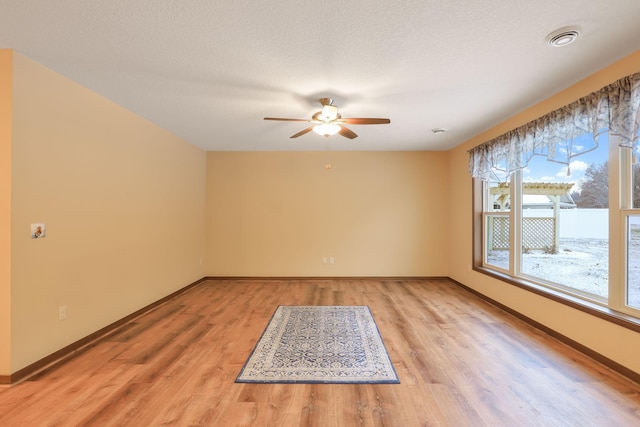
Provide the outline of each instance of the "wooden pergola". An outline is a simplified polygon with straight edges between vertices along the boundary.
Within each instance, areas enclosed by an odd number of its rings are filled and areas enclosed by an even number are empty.
[[[554,230],[553,242],[554,250],[557,251],[559,247],[559,239],[560,225],[559,216],[561,205],[561,198],[569,193],[574,184],[572,183],[544,183],[528,182],[523,184],[523,195],[543,195],[549,198],[552,203],[553,212]],[[509,183],[504,182],[490,188],[490,194],[495,196],[493,203],[498,205],[498,209],[502,211],[506,210],[509,199],[510,193]],[[525,240],[525,236],[523,236],[523,241]]]

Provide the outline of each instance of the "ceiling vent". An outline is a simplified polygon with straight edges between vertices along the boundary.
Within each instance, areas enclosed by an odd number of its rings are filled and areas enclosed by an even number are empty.
[[[577,39],[580,34],[579,27],[564,27],[553,32],[547,36],[547,42],[550,46],[555,47],[563,47],[568,45],[572,43]]]

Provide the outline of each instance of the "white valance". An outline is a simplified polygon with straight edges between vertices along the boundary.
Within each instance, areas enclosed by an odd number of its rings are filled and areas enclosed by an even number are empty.
[[[620,146],[638,149],[640,144],[640,72],[621,79],[585,97],[469,150],[469,171],[474,178],[489,180],[492,176],[492,171],[499,170],[508,175],[527,166],[530,159],[535,155],[542,155],[553,161],[569,166],[573,158],[597,148],[599,138],[604,132],[619,137]],[[589,139],[584,136],[593,135]]]

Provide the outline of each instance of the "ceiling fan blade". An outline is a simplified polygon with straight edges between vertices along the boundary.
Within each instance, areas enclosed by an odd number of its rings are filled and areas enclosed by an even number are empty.
[[[347,138],[352,139],[356,138],[358,135],[354,132],[347,128],[343,126],[341,126],[341,130],[338,133],[343,136]]]
[[[265,117],[264,120],[284,121],[303,122],[311,122],[311,120],[305,119],[301,119],[285,118],[281,118]]]
[[[389,124],[391,119],[383,118],[343,118],[338,121],[350,124],[362,125],[367,124]]]
[[[313,129],[314,126],[311,126],[291,136],[290,138],[296,138],[305,134],[309,132]]]

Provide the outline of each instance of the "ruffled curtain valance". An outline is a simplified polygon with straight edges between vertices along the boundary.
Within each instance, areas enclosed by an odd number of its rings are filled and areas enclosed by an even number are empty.
[[[527,166],[530,159],[535,155],[544,155],[550,161],[561,163],[569,166],[573,158],[597,148],[599,137],[606,132],[619,138],[620,146],[638,149],[640,144],[640,72],[621,79],[560,109],[554,111],[469,150],[469,171],[474,178],[489,180],[496,170],[508,175]],[[584,135],[593,135],[587,139]]]

